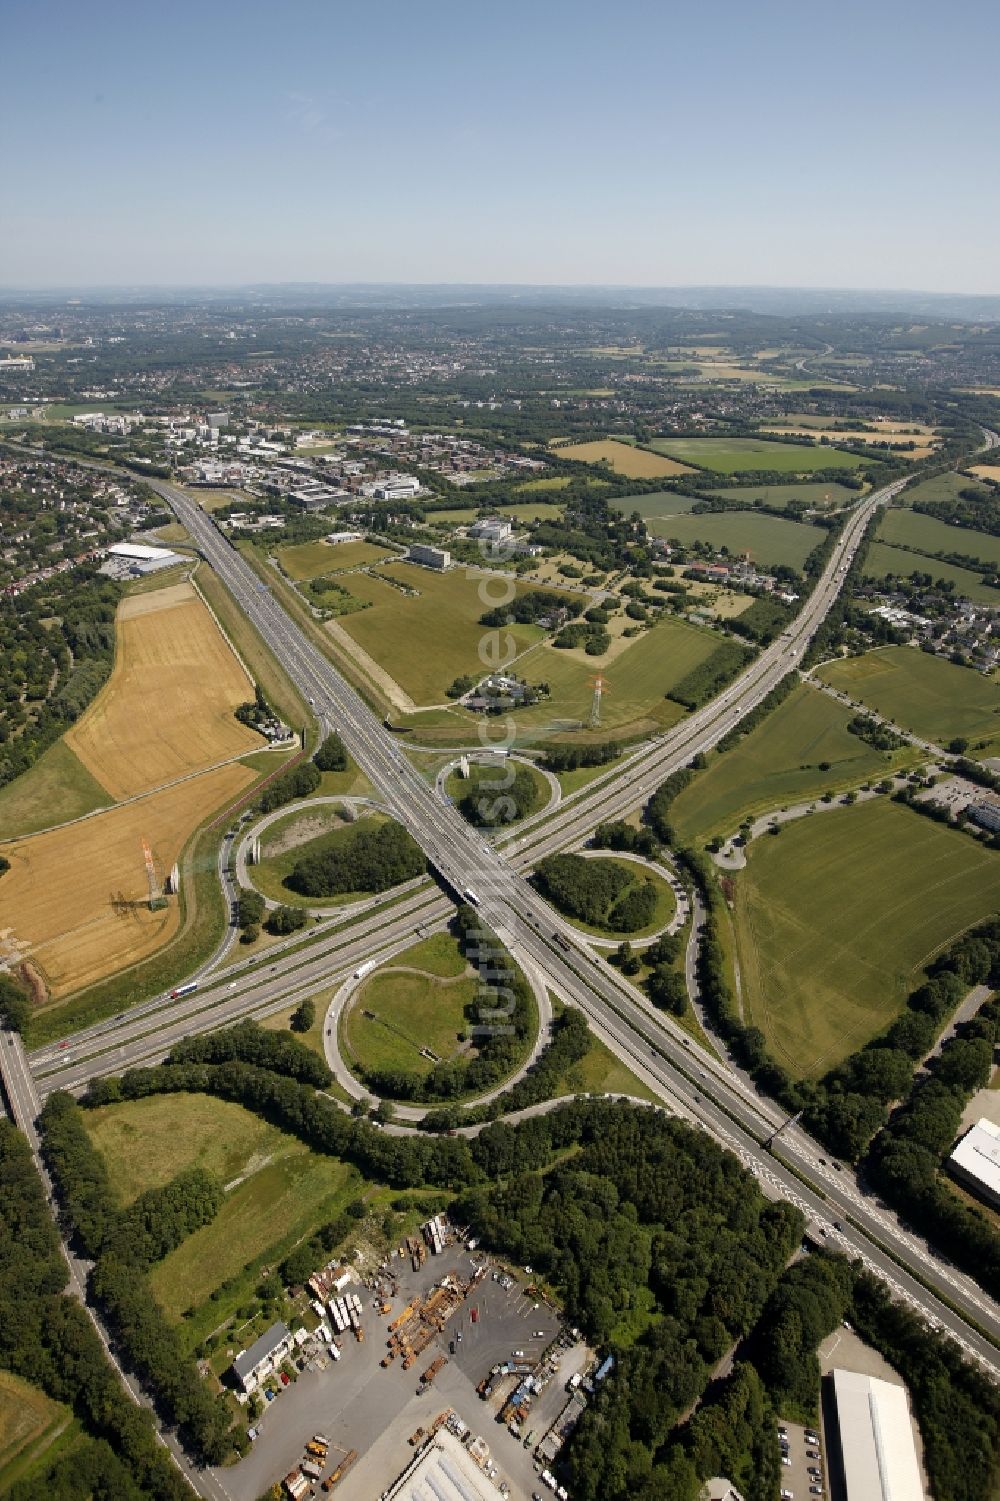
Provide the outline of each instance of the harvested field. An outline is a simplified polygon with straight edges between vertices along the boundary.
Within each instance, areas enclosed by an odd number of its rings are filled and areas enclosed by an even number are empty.
[[[233,718],[236,705],[252,697],[253,686],[203,603],[190,584],[178,585],[125,599],[118,609],[116,661],[108,683],[78,723],[67,732],[64,740],[82,764],[117,799],[125,798],[263,746],[262,738]]]
[[[978,477],[990,481],[995,484],[1000,484],[1000,465],[990,464],[981,464],[972,467],[969,472]]]
[[[573,444],[558,448],[559,457],[572,459],[593,464],[608,464],[615,472],[628,478],[654,478],[691,472],[688,466],[673,459],[660,456],[612,439]]]
[[[77,823],[0,846],[11,867],[4,877],[0,960],[30,956],[45,978],[52,999],[60,999],[142,959],[167,942],[179,928],[178,902],[171,898],[166,907],[153,913],[146,905],[147,883],[141,840],[148,839],[161,874],[168,874],[192,831],[255,779],[253,771],[235,762]]]

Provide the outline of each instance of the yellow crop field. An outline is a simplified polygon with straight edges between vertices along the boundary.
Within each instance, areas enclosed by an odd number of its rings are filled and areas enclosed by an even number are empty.
[[[971,467],[969,472],[981,478],[995,483],[1000,484],[1000,465],[982,464]]]
[[[572,444],[558,448],[559,456],[593,464],[607,463],[616,473],[628,478],[655,478],[693,472],[689,467],[675,460],[639,449],[613,439]]]
[[[842,442],[872,444],[914,442],[913,450],[900,450],[899,456],[915,461],[927,457],[941,440],[928,425],[916,423],[879,423],[874,430],[832,431],[827,427],[811,422],[788,421],[761,428],[763,432],[816,439],[827,438],[833,443]]]
[[[147,839],[161,874],[167,875],[191,833],[214,811],[236,796],[255,776],[247,767],[235,761],[129,803],[47,832],[0,845],[11,868],[4,874],[0,922],[0,963],[29,958],[45,980],[50,996],[58,1000],[147,956],[174,936],[179,920],[177,900],[153,913],[145,904],[148,889],[142,842]]]
[[[260,736],[234,719],[234,708],[254,695],[252,684],[192,585],[184,583],[126,598],[119,607],[115,664],[108,683],[84,715],[64,736],[70,749],[115,799],[126,798],[264,746]]]

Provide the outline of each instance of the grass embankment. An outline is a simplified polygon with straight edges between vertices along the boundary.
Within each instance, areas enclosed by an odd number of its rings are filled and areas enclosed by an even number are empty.
[[[747,1022],[761,1027],[773,1055],[796,1076],[819,1076],[883,1029],[897,1014],[919,974],[934,955],[966,929],[994,914],[1000,901],[1000,856],[959,831],[947,829],[885,799],[817,815],[786,826],[778,838],[764,837],[750,846],[747,868],[734,876],[736,929]]]

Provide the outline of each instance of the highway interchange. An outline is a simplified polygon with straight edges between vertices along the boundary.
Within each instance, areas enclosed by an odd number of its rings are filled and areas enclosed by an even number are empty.
[[[765,1189],[799,1205],[814,1234],[862,1260],[935,1326],[945,1329],[995,1379],[1000,1381],[1000,1310],[972,1281],[944,1264],[857,1185],[854,1174],[831,1163],[816,1143],[758,1093],[736,1068],[699,1046],[588,947],[581,933],[561,921],[526,878],[541,855],[579,843],[601,821],[622,816],[646,800],[666,776],[715,744],[801,661],[813,634],[831,607],[874,512],[906,483],[899,481],[854,506],[821,577],[790,628],[709,705],[618,763],[550,813],[528,820],[496,847],[469,826],[416,771],[385,727],[196,504],[173,485],[155,483],[203,554],[320,719],[335,727],[381,799],[410,831],[445,884],[455,893],[474,892],[483,917],[513,951],[531,963],[560,997],[584,1011],[619,1057],[651,1081],[666,1107],[701,1126],[736,1153]],[[54,1088],[81,1089],[90,1077],[159,1059],[183,1036],[247,1016],[266,1016],[348,973],[363,959],[386,957],[412,941],[415,930],[425,931],[446,922],[452,903],[429,882],[402,898],[376,900],[360,915],[325,920],[310,942],[290,940],[259,961],[241,961],[215,972],[195,993],[175,1002],[152,1001],[74,1036],[71,1049],[43,1048],[25,1060],[19,1049],[3,1048],[5,1086],[22,1095],[33,1073],[40,1095]],[[11,1100],[17,1118],[32,1105],[24,1097]],[[773,1152],[767,1143],[783,1127]]]

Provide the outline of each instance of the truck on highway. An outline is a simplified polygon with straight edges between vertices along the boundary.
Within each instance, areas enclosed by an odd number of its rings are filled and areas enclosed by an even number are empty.
[[[180,998],[197,991],[199,982],[192,981],[174,989],[170,993],[170,998],[175,999]]]
[[[360,965],[354,972],[353,979],[360,980],[370,973],[376,968],[376,962],[373,960],[369,960]]]

